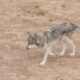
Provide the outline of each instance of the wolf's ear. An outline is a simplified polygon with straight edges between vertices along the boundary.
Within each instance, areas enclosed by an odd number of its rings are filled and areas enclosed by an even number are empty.
[[[32,33],[28,32],[26,33],[30,36],[32,36]]]
[[[34,36],[36,40],[37,38],[37,34],[35,32]]]
[[[35,32],[34,36],[36,37],[37,35]]]

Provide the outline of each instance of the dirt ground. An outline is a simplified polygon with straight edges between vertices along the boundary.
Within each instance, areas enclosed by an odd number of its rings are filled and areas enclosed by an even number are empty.
[[[64,22],[71,22],[77,25],[80,25],[80,0],[0,0],[0,80],[80,80],[80,53],[79,55],[80,49],[80,39],[79,34],[75,39],[75,43],[77,46],[76,50],[76,54],[74,57],[70,57],[68,53],[68,56],[66,53],[63,57],[56,56],[58,57],[55,57],[49,56],[48,60],[45,66],[39,66],[39,64],[42,59],[44,54],[43,49],[35,49],[27,50],[26,48],[26,44],[27,36],[28,38],[27,32],[38,32],[43,29],[45,29],[49,27],[54,27],[54,26]],[[60,52],[61,49],[59,49],[61,46],[56,45],[57,47],[53,49],[59,52]],[[68,52],[69,54],[69,51],[67,51]]]

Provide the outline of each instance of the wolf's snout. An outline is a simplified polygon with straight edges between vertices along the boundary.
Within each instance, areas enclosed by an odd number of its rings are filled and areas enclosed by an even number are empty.
[[[27,49],[29,49],[28,45],[26,48]]]

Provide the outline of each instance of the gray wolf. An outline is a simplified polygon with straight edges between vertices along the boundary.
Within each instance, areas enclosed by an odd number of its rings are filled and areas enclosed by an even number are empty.
[[[35,48],[39,48],[40,47],[46,49],[45,52],[42,62],[41,61],[40,65],[45,65],[46,61],[48,57],[48,55],[54,55],[54,53],[52,51],[52,42],[57,41],[55,40],[59,40],[61,42],[62,40],[62,43],[64,39],[65,40],[72,46],[72,53],[70,53],[70,56],[74,56],[75,55],[75,51],[76,47],[72,39],[72,36],[74,36],[74,32],[75,33],[80,30],[80,27],[79,27],[76,25],[72,23],[63,23],[61,24],[56,26],[52,28],[42,31],[38,33],[31,33],[33,34],[29,33],[28,32],[29,36],[27,40],[28,41],[27,48],[28,49]],[[66,48],[66,45],[63,44],[63,48],[61,54],[60,52],[60,56],[63,56],[65,52]]]

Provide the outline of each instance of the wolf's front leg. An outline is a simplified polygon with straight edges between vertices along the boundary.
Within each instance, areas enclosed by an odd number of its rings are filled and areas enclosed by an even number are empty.
[[[45,65],[46,62],[49,54],[51,48],[49,47],[45,48],[47,49],[44,55],[44,57],[41,63],[39,64],[41,65]]]

